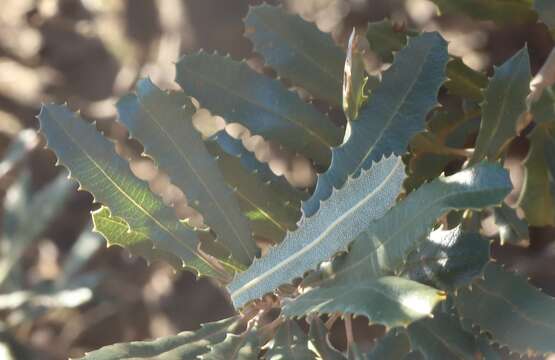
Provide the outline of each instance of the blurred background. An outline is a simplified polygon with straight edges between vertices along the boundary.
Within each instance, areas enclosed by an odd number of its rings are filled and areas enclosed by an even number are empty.
[[[196,281],[190,273],[176,273],[164,264],[148,264],[117,247],[106,248],[104,241],[90,231],[89,212],[97,207],[88,193],[76,191],[76,185],[67,181],[63,169],[56,167],[54,154],[44,148],[44,140],[32,130],[38,128],[37,115],[42,102],[67,103],[88,119],[97,121],[97,126],[116,142],[117,151],[129,159],[132,170],[169,204],[174,204],[179,216],[203,220],[187,206],[183,193],[147,159],[140,156],[142,146],[128,139],[125,129],[116,122],[115,101],[131,89],[139,78],[149,75],[159,87],[174,89],[174,64],[181,55],[203,49],[246,59],[255,70],[270,73],[245,37],[242,21],[249,7],[261,1],[233,0],[0,0],[0,160],[0,271],[0,359],[62,359],[82,356],[85,352],[111,343],[159,337],[197,328],[200,323],[220,319],[234,312],[225,295],[208,280]],[[283,5],[330,34],[343,47],[352,27],[389,17],[396,24],[427,30],[439,30],[449,42],[449,53],[460,57],[472,68],[491,74],[493,65],[498,65],[528,43],[534,73],[543,63],[554,45],[545,25],[527,22],[517,26],[500,26],[488,21],[476,21],[459,15],[439,16],[436,7],[426,0],[286,0]],[[531,277],[534,284],[555,296],[555,247],[552,242],[554,230],[531,229],[529,239],[506,246],[493,245],[494,257]],[[306,160],[281,153],[278,147],[250,134],[238,125],[230,124],[200,108],[193,121],[206,136],[224,127],[234,136],[241,137],[249,149],[294,184],[304,187],[313,185],[315,172]],[[517,189],[512,196],[516,200],[522,176],[519,163],[527,152],[527,140],[521,136],[510,147],[511,175]],[[365,58],[368,71],[378,72],[388,67],[369,52]],[[326,109],[339,121],[344,121],[340,109]]]

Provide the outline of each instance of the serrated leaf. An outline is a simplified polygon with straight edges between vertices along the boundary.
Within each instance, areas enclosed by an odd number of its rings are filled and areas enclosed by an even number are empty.
[[[230,333],[228,334],[223,342],[215,344],[208,353],[201,355],[199,359],[204,360],[257,360],[260,348],[257,331],[252,330],[246,330],[243,334],[237,335]]]
[[[377,279],[370,279],[348,284],[338,284],[329,287],[312,289],[296,298],[286,302],[282,309],[282,315],[289,317],[301,317],[312,313],[327,314],[338,312],[366,316],[371,323],[382,324],[388,328],[406,326],[412,322],[427,316],[430,316],[434,307],[446,298],[445,293],[431,287],[404,278],[388,276]]]
[[[493,213],[495,223],[498,228],[501,246],[507,243],[515,244],[523,240],[529,240],[529,235],[528,224],[517,216],[516,210],[503,203],[501,207],[494,208]]]
[[[531,8],[529,0],[489,0],[485,1],[481,0],[432,0],[439,8],[441,15],[455,14],[459,15],[464,14],[475,19],[487,21],[490,20],[502,25],[520,24],[534,22],[537,17],[535,13]]]
[[[316,359],[316,355],[308,348],[308,337],[297,324],[294,320],[286,320],[278,329],[273,341],[272,345],[265,354],[264,359],[269,360],[307,360]]]
[[[378,277],[383,275],[402,271],[405,260],[409,253],[415,250],[430,231],[438,218],[450,210],[475,209],[498,205],[510,191],[512,187],[507,171],[498,165],[485,163],[462,170],[454,175],[439,178],[422,186],[408,195],[405,199],[393,207],[386,215],[372,223],[351,245],[347,254],[336,257],[330,265],[322,267],[320,274],[324,279],[314,281],[327,285],[330,284],[343,284]]]
[[[256,234],[279,243],[282,240],[287,230],[292,230],[296,228],[296,224],[301,215],[299,203],[309,195],[305,192],[295,189],[286,181],[284,177],[273,174],[268,165],[260,162],[255,158],[254,154],[245,149],[241,141],[231,137],[225,131],[221,131],[206,142],[211,153],[217,157],[220,169],[227,183],[231,186],[250,222],[252,231]]]
[[[360,110],[358,118],[350,124],[350,134],[344,143],[339,147],[332,149],[332,163],[326,172],[318,175],[316,188],[311,198],[302,204],[304,216],[310,217],[318,210],[320,202],[330,197],[333,188],[341,188],[349,175],[358,175],[362,169],[367,169],[384,155],[404,153],[409,141],[413,135],[424,129],[426,115],[437,102],[437,93],[444,79],[444,69],[448,59],[446,43],[438,33],[426,33],[410,40],[408,46],[398,53],[393,64],[384,74],[381,84],[372,91],[372,95],[367,102]]]
[[[254,51],[261,54],[264,58],[266,63],[276,70],[279,76],[290,80],[295,84],[304,88],[317,98],[323,99],[333,105],[339,106],[341,102],[341,94],[343,67],[345,55],[341,48],[337,47],[330,35],[319,31],[315,25],[305,21],[298,16],[287,13],[283,8],[264,4],[250,8],[245,21],[245,35],[254,43]]]
[[[323,322],[319,317],[316,316],[311,319],[310,323],[309,334],[309,339],[318,354],[320,359],[325,360],[345,360],[345,357],[337,350],[333,346],[330,342],[328,337],[329,331],[325,326]]]
[[[461,224],[456,228],[449,230],[436,230],[430,233],[419,249],[410,255],[403,269],[413,280],[421,282],[429,281],[441,288],[450,291],[469,284],[475,278],[481,275],[484,267],[490,258],[490,243],[478,233],[465,232]]]
[[[180,222],[172,209],[164,205],[161,199],[151,193],[146,183],[133,176],[127,162],[116,154],[113,144],[101,135],[92,124],[88,124],[64,106],[54,105],[44,105],[39,116],[41,130],[47,138],[49,147],[56,153],[59,162],[69,169],[73,178],[79,181],[81,187],[92,193],[97,201],[109,207],[113,215],[124,219],[132,229],[139,229],[145,233],[157,247],[180,258],[184,264],[201,275],[222,276],[221,271],[216,269],[208,259],[197,252],[198,238],[193,231]]]
[[[518,52],[501,66],[495,69],[494,76],[490,81],[485,93],[482,105],[482,120],[473,156],[470,161],[474,163],[486,158],[491,161],[495,161],[501,154],[508,142],[516,136],[517,122],[522,113],[526,110],[526,98],[530,92],[529,85],[531,77],[530,62],[527,48],[525,47]]]
[[[534,8],[537,12],[539,16],[541,21],[545,23],[549,28],[555,28],[555,3],[551,0],[534,0]]]
[[[150,341],[138,341],[126,343],[120,343],[107,346],[86,354],[81,360],[121,360],[142,359],[165,360],[195,359],[196,357],[209,351],[209,346],[224,341],[226,334],[237,324],[238,317],[232,317],[220,321],[203,324],[199,330],[193,332],[187,331],[174,336],[165,337]]]
[[[395,27],[389,20],[386,19],[381,21],[369,23],[366,35],[371,51],[377,54],[380,59],[385,62],[392,62],[394,58],[394,53],[402,49],[407,43],[408,36],[413,36],[417,34],[413,32],[408,32],[404,29]]]
[[[217,115],[221,115],[230,122],[239,122],[250,130],[253,135],[260,135],[270,140],[274,140],[288,148],[305,155],[322,165],[328,165],[331,156],[329,148],[339,143],[342,131],[337,127],[324,115],[320,113],[311,105],[304,102],[295,94],[289,91],[279,82],[255,72],[244,63],[235,61],[230,58],[216,55],[209,55],[203,52],[185,56],[177,64],[177,82],[187,94],[196,98],[202,105]]]
[[[413,349],[418,350],[428,359],[455,359],[474,360],[480,357],[476,341],[473,335],[463,330],[460,325],[458,320],[445,313],[437,312],[433,318],[423,319],[412,324],[408,328],[408,333],[410,337],[410,341]]]
[[[192,125],[192,116],[196,110],[188,97],[181,93],[171,93],[162,91],[147,78],[138,82],[134,93],[123,97],[117,104],[119,119],[128,129],[131,136],[143,144],[145,154],[152,158],[157,166],[169,176],[173,184],[183,190],[190,205],[195,208],[203,215],[205,224],[209,226],[230,252],[233,259],[244,265],[249,265],[255,257],[258,251],[246,219],[241,213],[238,203],[223,178],[214,159],[206,149],[200,135]]]
[[[158,260],[163,260],[177,269],[181,269],[181,261],[171,253],[167,253],[158,249],[154,248],[152,243],[145,232],[135,230],[130,228],[129,224],[122,219],[111,215],[110,209],[103,205],[102,207],[91,213],[94,226],[93,231],[99,233],[106,239],[108,246],[116,245],[129,250],[132,254],[145,258],[149,263]]]
[[[522,190],[517,204],[523,209],[527,221],[530,226],[546,226],[555,224],[555,194],[552,181],[549,175],[549,164],[553,157],[553,153],[546,153],[546,150],[552,149],[548,144],[553,141],[554,136],[555,123],[541,123],[529,134],[530,144],[530,149],[524,161],[524,178]]]
[[[295,277],[300,277],[306,272],[315,268],[319,263],[328,259],[337,252],[343,249],[363,230],[369,225],[372,220],[381,217],[392,205],[399,192],[404,176],[404,167],[399,157],[392,156],[377,163],[369,170],[362,173],[359,177],[348,180],[342,189],[335,191],[327,202],[322,204],[320,211],[315,215],[302,221],[296,231],[289,233],[280,245],[270,250],[266,256],[256,260],[247,271],[238,275],[228,287],[235,307],[240,308],[248,301],[259,298],[275,289],[279,286],[291,282]]]
[[[456,306],[461,316],[472,321],[476,325],[480,326],[482,331],[486,331],[492,335],[494,341],[508,347],[514,351],[525,354],[530,351],[544,353],[555,351],[555,325],[555,299],[543,293],[528,283],[525,278],[505,270],[493,263],[489,263],[486,268],[483,280],[477,280],[467,289],[460,289],[455,299]]]
[[[447,65],[447,70],[448,81],[446,81],[445,86],[448,90],[450,94],[463,97],[475,101],[483,101],[483,95],[482,91],[488,84],[487,76],[470,68],[459,58],[453,58]]]
[[[406,332],[401,329],[392,329],[386,333],[383,337],[378,340],[377,343],[372,350],[367,356],[367,360],[380,360],[384,359],[391,360],[403,360],[408,353],[410,352],[411,348]]]

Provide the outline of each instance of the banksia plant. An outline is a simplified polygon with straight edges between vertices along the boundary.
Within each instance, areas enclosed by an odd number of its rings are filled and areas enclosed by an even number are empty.
[[[422,33],[393,25],[387,20],[354,30],[346,51],[312,25],[278,7],[263,5],[252,7],[245,19],[245,35],[278,75],[276,80],[253,70],[244,62],[204,51],[184,56],[177,64],[177,82],[183,91],[163,91],[147,78],[138,82],[135,91],[117,102],[118,120],[144,148],[144,153],[185,193],[190,206],[202,214],[206,228],[199,229],[182,219],[130,171],[128,162],[117,154],[111,141],[66,106],[46,104],[39,115],[40,128],[59,161],[101,207],[92,213],[95,230],[107,240],[149,260],[160,260],[214,281],[226,289],[237,313],[234,317],[203,325],[199,330],[150,341],[115,344],[87,354],[84,359],[401,359],[417,356],[428,359],[494,359],[499,348],[522,354],[555,353],[555,300],[491,259],[490,242],[497,239],[482,235],[481,220],[493,215],[502,243],[519,241],[530,226],[554,225],[555,95],[550,87],[530,96],[531,69],[526,46],[487,76],[468,68],[461,60],[448,54],[446,41],[436,32]],[[191,98],[214,113],[284,147],[288,152],[309,158],[319,173],[314,188],[297,189],[225,131],[204,139],[191,123],[196,109]],[[461,11],[471,16],[512,23],[536,14],[545,5],[516,1],[441,1],[437,1],[440,11]],[[524,164],[526,175],[518,206],[523,212],[524,220],[504,200],[514,187],[504,166],[508,143],[525,130],[532,144]],[[281,79],[307,91],[313,97],[345,111],[347,122],[344,128],[286,87]],[[361,316],[385,328],[385,335],[371,343],[353,335],[352,318]],[[385,61],[393,64],[378,78],[365,73],[363,41]],[[328,339],[333,324],[344,323],[347,347],[339,350]],[[263,257],[256,240],[274,243]]]

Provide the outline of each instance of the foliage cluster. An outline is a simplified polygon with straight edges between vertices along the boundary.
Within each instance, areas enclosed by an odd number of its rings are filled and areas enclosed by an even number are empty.
[[[251,69],[246,62],[204,52],[186,55],[177,64],[177,81],[183,92],[163,91],[147,79],[139,81],[134,92],[117,102],[118,118],[158,167],[185,193],[190,204],[203,215],[205,227],[198,228],[183,220],[130,171],[128,162],[116,153],[113,143],[65,105],[45,105],[39,116],[41,130],[59,162],[102,206],[92,214],[94,229],[109,241],[151,261],[159,260],[213,279],[226,288],[239,315],[203,325],[201,329],[151,341],[117,344],[89,353],[84,359],[160,358],[169,359],[403,359],[415,356],[431,359],[496,358],[498,345],[522,354],[555,352],[555,300],[530,285],[527,280],[490,260],[490,240],[481,233],[481,219],[493,213],[503,243],[521,240],[531,226],[555,225],[554,183],[555,169],[555,94],[552,87],[530,96],[531,69],[526,46],[497,68],[490,78],[467,67],[461,60],[448,54],[446,41],[437,32],[420,33],[397,27],[387,20],[353,31],[346,54],[328,35],[279,7],[262,5],[251,8],[245,20],[246,35],[280,79],[274,79]],[[204,140],[191,123],[196,109],[191,97],[218,115],[313,161],[320,173],[314,189],[296,189],[225,131]],[[522,0],[458,1],[436,1],[442,12],[456,11],[502,23],[518,23],[540,14],[549,27],[553,10],[547,1],[534,4]],[[513,188],[507,170],[502,167],[508,143],[525,130],[532,144],[525,162],[526,179],[517,206],[524,212],[524,220],[504,200]],[[352,336],[352,317],[365,316],[371,324],[383,324],[387,333],[369,350]],[[348,121],[344,129],[284,85],[282,78],[335,108],[342,106]],[[364,72],[363,49],[358,44],[364,39],[390,66],[378,80]],[[339,317],[344,319],[348,347],[343,353],[331,345],[327,334]],[[262,257],[255,240],[271,240],[275,245]]]

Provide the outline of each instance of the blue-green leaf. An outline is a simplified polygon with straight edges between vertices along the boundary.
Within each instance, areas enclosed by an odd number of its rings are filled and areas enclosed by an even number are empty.
[[[288,14],[283,8],[264,4],[250,8],[244,21],[246,29],[245,34],[254,44],[254,50],[263,56],[266,63],[275,69],[279,75],[306,89],[314,96],[337,106],[341,105],[341,93],[343,69],[345,54],[342,49],[335,45],[330,35],[319,31],[315,25],[305,21],[298,16]]]
[[[341,129],[335,126],[326,116],[319,112],[311,105],[304,102],[295,94],[289,91],[279,82],[263,75],[258,74],[248,67],[246,63],[234,61],[230,58],[201,52],[196,54],[184,56],[177,65],[177,81],[187,94],[196,98],[201,104],[215,114],[223,117],[230,122],[239,122],[250,130],[253,135],[260,135],[270,140],[274,140],[288,148],[305,155],[322,165],[329,164],[331,154],[329,148],[339,143],[341,136]]]
[[[437,103],[437,93],[445,78],[444,71],[448,59],[446,42],[436,33],[426,33],[409,40],[409,45],[398,53],[392,66],[384,73],[382,82],[373,92],[368,101],[360,110],[358,118],[350,124],[349,136],[341,146],[332,150],[332,163],[325,173],[319,174],[315,191],[311,198],[302,205],[304,215],[309,218],[318,210],[320,202],[330,197],[333,188],[341,188],[348,176],[358,174],[363,169],[367,169],[384,155],[404,153],[412,136],[424,129],[426,115]]]
[[[485,93],[484,101],[481,105],[482,109],[482,120],[471,164],[486,158],[491,161],[495,161],[501,154],[508,142],[517,135],[517,121],[526,109],[526,98],[530,92],[529,85],[531,77],[530,62],[527,48],[525,47],[502,65],[496,69],[493,77],[490,81]]]
[[[368,279],[354,283],[338,284],[329,287],[315,288],[291,300],[287,300],[282,309],[283,315],[289,317],[299,317],[314,313],[319,314],[330,314],[335,312],[366,316],[371,323],[382,324],[388,328],[406,326],[412,322],[431,315],[435,306],[446,298],[445,293],[429,286],[413,281],[398,277],[388,276],[375,279]]]
[[[460,289],[455,299],[457,309],[462,317],[470,320],[482,330],[490,333],[494,341],[509,347],[513,351],[523,354],[530,352],[546,353],[555,351],[555,303],[555,299],[543,293],[528,283],[526,279],[516,274],[507,271],[493,263],[488,263],[483,279],[477,280],[467,289]]]
[[[230,252],[233,259],[244,265],[249,265],[255,257],[258,250],[252,237],[247,220],[241,213],[238,202],[224,180],[213,157],[206,149],[200,135],[193,126],[192,119],[195,109],[188,97],[181,93],[171,93],[162,91],[147,78],[138,82],[135,92],[124,97],[117,104],[119,119],[127,127],[131,136],[143,144],[145,154],[152,158],[157,166],[169,175],[172,182],[184,192],[190,205],[195,208],[203,215],[205,224],[209,226]]]

